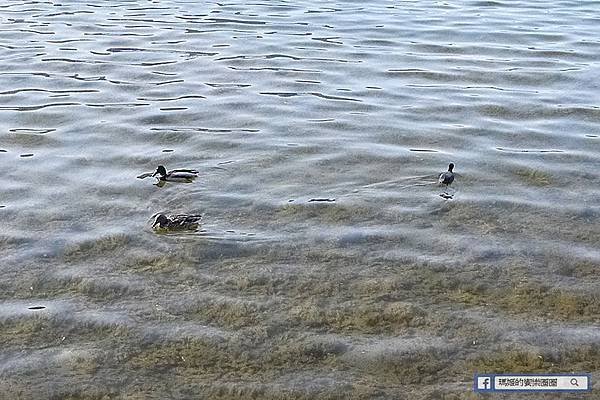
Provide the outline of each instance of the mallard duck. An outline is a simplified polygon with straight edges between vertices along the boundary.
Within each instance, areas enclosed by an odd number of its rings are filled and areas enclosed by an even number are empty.
[[[453,171],[454,165],[453,163],[450,163],[448,167],[448,171],[444,172],[440,174],[438,180],[438,184],[442,184],[446,185],[446,191],[450,184],[451,185],[454,180],[454,175]]]
[[[166,231],[197,230],[200,221],[202,217],[201,215],[177,214],[167,215],[163,213],[158,213],[153,216],[154,220],[153,221],[152,228],[158,231],[162,230]]]
[[[197,177],[199,172],[197,170],[189,169],[175,169],[168,172],[165,167],[160,164],[152,175],[153,176],[160,175],[156,178],[161,181],[182,182],[190,183]]]

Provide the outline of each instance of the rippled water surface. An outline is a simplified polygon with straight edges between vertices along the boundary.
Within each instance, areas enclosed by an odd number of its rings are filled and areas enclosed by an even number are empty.
[[[116,1],[87,2],[69,1],[7,1],[0,3],[0,217],[0,286],[0,389],[5,398],[101,399],[198,398],[225,399],[470,399],[473,372],[600,372],[600,80],[600,3],[596,1],[225,1]],[[148,221],[158,211],[204,214],[204,223],[197,233],[155,234]],[[156,186],[153,178],[135,179],[159,165],[200,170],[196,183]],[[454,161],[456,177],[446,200],[433,182]]]

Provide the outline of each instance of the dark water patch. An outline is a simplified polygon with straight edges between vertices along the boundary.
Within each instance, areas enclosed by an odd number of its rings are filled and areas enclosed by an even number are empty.
[[[186,99],[206,99],[206,97],[201,95],[183,95],[181,96],[169,98],[156,98],[138,97],[137,100],[142,101],[157,101],[161,102],[166,101],[174,101]]]
[[[47,308],[44,306],[31,306],[27,308],[30,310],[41,310]]]
[[[73,74],[75,75],[71,75],[67,76],[67,77],[80,81],[88,82],[99,81],[105,81],[107,80],[106,76],[89,76],[85,77],[78,74]]]
[[[35,155],[32,153],[23,153],[25,154],[20,154],[19,157],[25,158],[32,157]]]
[[[143,63],[131,64],[134,66],[140,66],[144,67],[153,66],[158,66],[174,64],[178,63],[178,61],[159,61],[155,62],[141,62]]]
[[[436,81],[443,82],[454,81],[456,77],[449,73],[439,72],[435,71],[418,69],[414,68],[410,68],[406,69],[390,69],[386,72],[393,75],[400,75],[410,77],[420,77]]]
[[[494,1],[476,1],[469,4],[475,7],[501,7],[506,6],[506,4],[502,2]]]
[[[40,110],[45,108],[54,107],[76,106],[81,105],[81,103],[69,102],[62,103],[52,103],[40,105],[32,106],[0,106],[0,111],[17,111],[24,112],[35,111]]]
[[[245,68],[232,66],[228,66],[229,69],[243,71],[264,71],[287,72],[310,73],[319,73],[323,71],[311,69],[286,68],[282,67],[249,67]]]
[[[516,153],[564,153],[564,151],[562,150],[558,150],[548,149],[546,150],[542,149],[536,150],[538,149],[515,149],[499,147],[495,147],[498,151]]]
[[[168,128],[150,128],[151,131],[172,132],[197,132],[220,133],[231,133],[235,132],[256,133],[260,131],[259,129],[244,129],[234,128],[230,129],[224,128],[217,128],[195,127],[170,127]]]
[[[163,107],[165,108],[160,108],[160,111],[182,111],[187,110],[190,108],[184,107]]]
[[[2,29],[0,32],[19,32],[32,33],[40,35],[53,35],[56,33],[53,31],[42,31],[30,29],[18,29],[14,30]]]
[[[61,44],[76,42],[90,42],[93,40],[91,39],[87,39],[79,38],[77,39],[64,39],[50,40],[46,40],[46,43]]]
[[[271,95],[281,97],[291,97],[298,96],[298,93],[292,92],[260,92],[261,95]]]
[[[83,35],[88,36],[100,36],[121,37],[151,37],[155,35],[151,34],[142,34],[130,32],[84,32]]]
[[[362,102],[362,100],[348,97],[344,97],[338,96],[327,95],[317,92],[310,92],[308,94],[321,98],[329,100],[347,101],[356,102]]]
[[[101,64],[105,63],[103,61],[93,60],[87,60],[75,59],[65,58],[55,57],[53,58],[42,58],[41,62],[42,61],[47,62],[61,62],[70,63],[95,64]]]
[[[437,150],[427,149],[420,149],[410,148],[409,151],[414,152],[426,152],[435,153],[439,152]]]
[[[269,55],[255,56],[248,56],[242,55],[222,57],[216,59],[215,61],[235,60],[242,59],[240,60],[257,59],[274,59],[279,58],[290,59],[296,61],[301,60],[301,58],[283,54],[267,54]]]
[[[327,122],[332,122],[337,121],[333,118],[324,118],[322,119],[310,119],[307,121],[312,122],[322,123]]]
[[[86,103],[85,105],[86,107],[97,108],[132,108],[149,106],[152,104],[148,103]]]
[[[90,89],[82,89],[60,90],[51,90],[36,88],[26,88],[22,89],[17,89],[8,91],[0,92],[0,95],[11,95],[26,92],[37,92],[52,93],[59,94],[63,93],[65,94],[84,93],[98,93],[100,90]]]
[[[153,85],[158,86],[168,85],[177,83],[181,83],[185,81],[183,79],[179,79],[177,80],[173,80],[157,82],[152,83]]]
[[[256,25],[265,25],[268,23],[264,21],[259,21],[241,20],[237,19],[215,18],[206,18],[206,20],[211,22],[218,23],[231,23],[235,24]]]
[[[341,39],[340,38],[339,36],[333,36],[331,37],[311,37],[311,40],[319,41],[320,42],[330,44],[339,45],[343,45],[344,43],[337,39]]]
[[[39,128],[38,129],[34,128],[13,128],[9,129],[9,132],[19,133],[32,134],[37,134],[42,135],[56,131],[56,129],[54,128],[45,129]]]
[[[179,74],[175,73],[171,73],[158,71],[152,71],[153,74],[164,76],[176,76]]]
[[[205,82],[206,85],[209,86],[216,88],[227,87],[232,87],[243,88],[250,87],[253,85],[249,84],[227,83],[211,83]]]

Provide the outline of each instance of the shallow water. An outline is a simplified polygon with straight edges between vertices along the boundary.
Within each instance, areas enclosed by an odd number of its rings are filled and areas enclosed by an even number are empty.
[[[0,160],[4,180],[0,194],[1,322],[0,388],[12,398],[265,398],[395,398],[471,398],[473,372],[600,372],[600,223],[600,83],[600,21],[597,1],[418,1],[270,2],[107,1],[96,4],[71,1],[14,1],[0,5]],[[149,230],[149,217],[160,211],[204,214],[201,233],[158,235]],[[137,176],[158,166],[200,169],[196,183],[159,186]],[[439,196],[444,190],[432,184],[451,161],[457,165],[451,200]]]

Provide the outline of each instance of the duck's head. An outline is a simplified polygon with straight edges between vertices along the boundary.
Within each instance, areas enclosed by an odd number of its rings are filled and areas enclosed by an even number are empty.
[[[453,172],[454,164],[452,163],[450,163],[448,169],[449,172]]]
[[[158,174],[163,177],[167,175],[167,171],[165,167],[161,165],[159,165],[153,175],[152,175],[153,177],[157,175]]]
[[[157,224],[159,228],[163,228],[168,223],[168,219],[164,214],[160,213],[153,215],[154,219],[154,221],[152,225],[153,228],[155,228]]]

